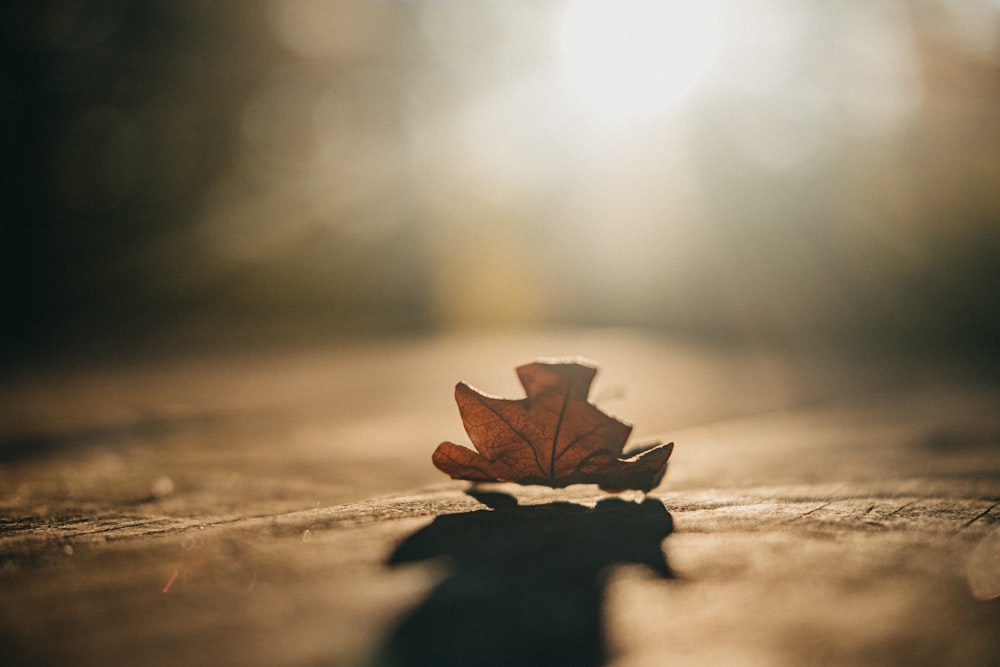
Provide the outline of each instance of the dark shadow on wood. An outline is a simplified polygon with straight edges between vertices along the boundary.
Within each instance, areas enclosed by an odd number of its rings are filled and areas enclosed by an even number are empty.
[[[592,508],[567,502],[522,507],[509,495],[475,493],[476,498],[493,508],[440,517],[402,542],[391,556],[389,566],[440,558],[450,567],[449,577],[399,623],[385,644],[377,663],[397,667],[530,665],[596,667],[607,659],[601,613],[607,572],[614,563],[642,563],[664,578],[674,577],[661,548],[661,541],[673,531],[673,520],[661,502],[650,498],[639,504],[609,497]]]
[[[123,423],[62,433],[46,433],[11,437],[0,435],[0,464],[17,462],[23,460],[39,460],[68,453],[79,454],[95,447],[115,447],[133,444],[140,441],[149,441],[186,430],[210,428],[222,423],[226,416],[222,414],[198,414],[184,417],[167,417],[153,416]]]

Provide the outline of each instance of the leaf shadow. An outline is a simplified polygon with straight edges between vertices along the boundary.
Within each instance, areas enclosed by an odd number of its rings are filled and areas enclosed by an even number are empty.
[[[636,563],[646,566],[662,578],[674,578],[660,544],[673,531],[673,519],[660,501],[648,498],[640,504],[615,498],[603,499],[593,508],[565,502],[523,506],[507,494],[472,492],[488,509],[436,517],[433,523],[404,539],[387,561],[390,567],[431,559],[443,559],[449,575],[421,603],[400,621],[382,648],[378,664],[395,667],[426,666],[572,665],[581,667],[601,665],[608,659],[601,612],[608,573],[613,564]]]

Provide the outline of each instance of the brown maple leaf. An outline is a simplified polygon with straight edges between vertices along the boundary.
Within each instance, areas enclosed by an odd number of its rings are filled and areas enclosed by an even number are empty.
[[[596,484],[608,492],[630,489],[648,492],[662,480],[673,445],[654,443],[642,447],[629,458],[622,458],[623,449],[632,429],[631,425],[605,414],[586,399],[597,368],[578,360],[539,361],[518,367],[516,371],[527,394],[526,398],[514,400],[487,395],[461,381],[456,387],[455,396],[466,431],[478,452],[447,441],[440,444],[433,454],[434,465],[453,478],[472,481],[497,481],[559,488],[578,483]]]

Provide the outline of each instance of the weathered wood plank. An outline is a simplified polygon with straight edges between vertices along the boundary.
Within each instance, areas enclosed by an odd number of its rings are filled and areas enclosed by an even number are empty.
[[[459,340],[186,361],[15,378],[0,387],[7,410],[0,424],[0,643],[7,664],[284,665],[413,665],[470,654],[547,664],[560,649],[577,664],[632,666],[671,664],[990,665],[1000,664],[999,601],[985,599],[995,580],[1000,490],[1000,391],[938,370],[837,367],[774,355],[745,357],[730,351],[696,349],[620,334],[497,338],[495,347]],[[450,389],[460,377],[500,393],[517,392],[511,367],[539,355],[583,353],[605,363],[610,388],[625,383],[630,398],[611,401],[606,408],[637,423],[637,434],[661,432],[678,445],[665,484],[644,503],[609,500],[590,486],[561,491],[495,485],[484,504],[435,472],[428,458],[437,441],[461,435]],[[538,648],[506,655],[509,646]]]

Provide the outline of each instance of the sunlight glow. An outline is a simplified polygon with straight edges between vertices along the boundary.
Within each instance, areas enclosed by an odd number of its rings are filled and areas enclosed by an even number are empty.
[[[626,123],[654,119],[680,106],[706,80],[719,47],[721,36],[721,12],[718,3],[712,0],[634,0],[610,2],[576,1],[567,4],[558,24],[555,37],[563,71],[584,107],[596,117],[615,123]]]

